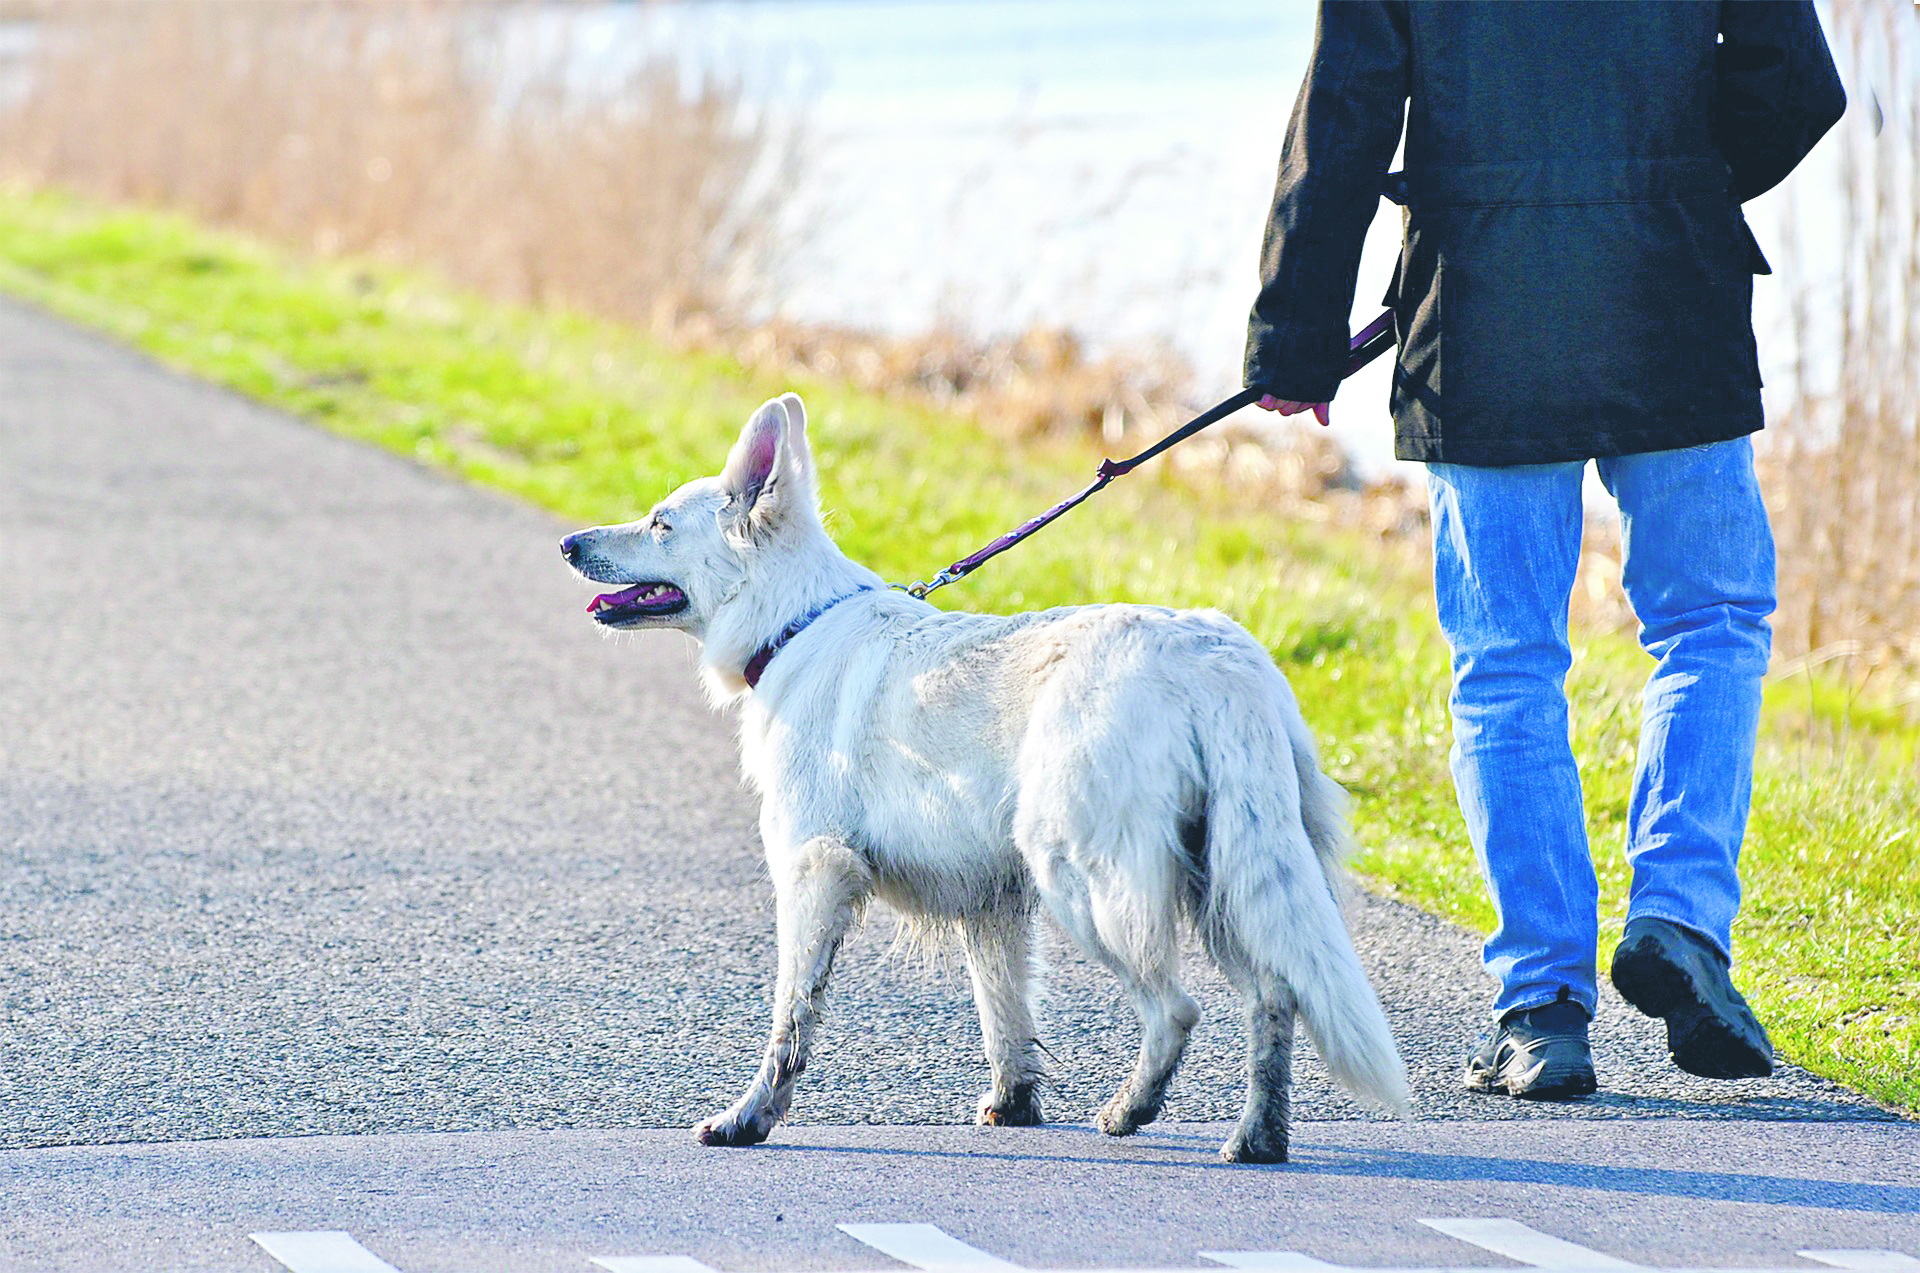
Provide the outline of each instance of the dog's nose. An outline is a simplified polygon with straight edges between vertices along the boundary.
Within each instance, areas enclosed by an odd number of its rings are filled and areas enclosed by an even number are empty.
[[[577,561],[580,548],[578,535],[570,534],[561,541],[560,548],[563,555],[570,563]]]

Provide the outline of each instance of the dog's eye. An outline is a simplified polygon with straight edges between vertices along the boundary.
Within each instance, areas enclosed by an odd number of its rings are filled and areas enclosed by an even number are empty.
[[[664,520],[656,516],[652,520],[652,529],[656,537],[664,537],[671,532],[671,526]]]

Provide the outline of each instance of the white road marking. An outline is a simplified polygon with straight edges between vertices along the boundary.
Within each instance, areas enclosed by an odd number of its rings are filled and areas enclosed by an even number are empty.
[[[899,1224],[840,1224],[836,1226],[840,1231],[896,1260],[929,1273],[958,1273],[963,1270],[972,1273],[1018,1273],[1021,1267],[1002,1260],[949,1235],[935,1225],[920,1223]]]
[[[1511,1220],[1488,1218],[1437,1218],[1419,1220],[1429,1228],[1532,1267],[1567,1273],[1814,1273],[1803,1266],[1793,1269],[1656,1269],[1619,1259],[1541,1232]],[[835,1227],[874,1250],[926,1273],[1031,1273],[1022,1266],[1000,1259],[927,1223],[842,1224]],[[401,1273],[344,1231],[253,1233],[250,1238],[291,1273]],[[1202,1251],[1198,1257],[1244,1273],[1488,1273],[1482,1267],[1361,1268],[1333,1264],[1293,1251]],[[1851,1273],[1920,1273],[1920,1260],[1896,1251],[1872,1249],[1824,1249],[1798,1251],[1803,1258]],[[717,1273],[709,1265],[685,1255],[590,1257],[590,1263],[606,1273]],[[1209,1273],[1206,1269],[1094,1269],[1052,1271],[1052,1273]]]
[[[1232,1268],[1260,1273],[1321,1273],[1328,1270],[1340,1270],[1341,1266],[1334,1265],[1297,1252],[1220,1252],[1202,1251],[1197,1253],[1200,1257]]]
[[[364,1247],[349,1233],[341,1231],[255,1233],[248,1236],[275,1260],[293,1273],[401,1273],[398,1269]]]
[[[1537,1268],[1569,1270],[1641,1270],[1645,1267],[1540,1232],[1514,1220],[1486,1218],[1421,1218],[1419,1223],[1453,1237],[1506,1257]]]

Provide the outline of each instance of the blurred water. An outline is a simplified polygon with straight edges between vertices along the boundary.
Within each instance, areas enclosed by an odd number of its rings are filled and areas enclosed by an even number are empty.
[[[1171,340],[1196,361],[1221,369],[1237,363],[1242,315],[1251,296],[1261,223],[1291,96],[1311,40],[1311,9],[1263,0],[1206,0],[1179,6],[1136,0],[924,0],[881,4],[804,0],[778,4],[706,4],[696,9],[743,36],[799,51],[821,74],[814,115],[818,148],[809,183],[817,232],[804,259],[813,284],[794,288],[795,307],[887,327],[921,327],[934,312],[990,334],[1064,322],[1104,345]]]

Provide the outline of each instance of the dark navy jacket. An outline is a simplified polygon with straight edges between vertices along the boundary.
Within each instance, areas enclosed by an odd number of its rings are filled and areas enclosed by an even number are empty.
[[[1739,205],[1781,181],[1843,112],[1845,97],[1811,4],[1801,0],[1554,2],[1550,0],[1325,0],[1314,52],[1289,128],[1262,260],[1262,286],[1250,324],[1245,383],[1298,402],[1330,400],[1340,380],[1362,240],[1384,188],[1406,204],[1404,247],[1389,296],[1400,344],[1391,400],[1401,458],[1482,465],[1541,463],[1682,447],[1743,436],[1763,425],[1751,315],[1752,274],[1769,272]],[[1387,178],[1405,118],[1405,172]]]

